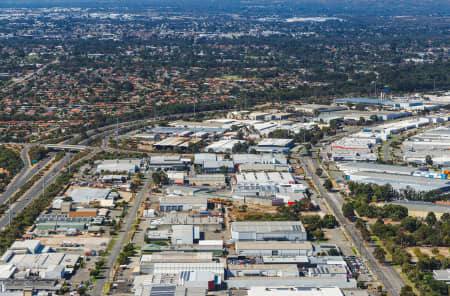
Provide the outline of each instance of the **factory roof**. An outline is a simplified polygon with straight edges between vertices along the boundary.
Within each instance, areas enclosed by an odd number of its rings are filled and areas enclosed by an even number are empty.
[[[236,241],[236,249],[241,250],[313,250],[313,246],[311,242],[307,241],[250,241]]]
[[[380,164],[365,162],[346,162],[344,163],[337,163],[337,165],[341,170],[348,171],[352,171],[375,172],[382,172],[392,174],[410,175],[419,168],[415,167],[400,166],[392,165]]]
[[[443,270],[434,270],[433,272],[433,276],[435,280],[441,281],[450,282],[450,269],[447,269]]]
[[[176,263],[178,262],[180,263],[197,262],[211,262],[213,257],[213,253],[209,252],[162,252],[158,253],[154,253],[150,255],[143,255],[140,260],[141,264],[144,263],[169,262]]]
[[[292,184],[296,182],[293,177],[290,173],[286,172],[249,172],[247,173],[242,173],[235,176],[237,184],[242,183],[251,183],[264,184],[268,183],[275,184]]]
[[[445,191],[450,190],[450,180],[429,178],[418,177],[414,176],[400,175],[395,175],[395,178],[391,175],[381,173],[363,172],[359,172],[351,174],[356,182],[372,183],[380,185],[391,184],[392,187],[397,190],[407,188],[405,187],[410,187],[417,191],[427,191],[438,190]]]
[[[279,139],[271,138],[267,138],[265,139],[264,139],[258,143],[258,146],[278,146],[282,147],[289,146],[294,141],[291,139]]]
[[[429,202],[415,201],[400,200],[396,201],[393,201],[389,203],[391,204],[403,206],[407,208],[411,211],[422,211],[426,212],[445,213],[450,213],[450,205],[444,205],[436,204]]]
[[[380,104],[384,105],[387,104],[391,105],[395,104],[395,102],[390,100],[384,100],[373,98],[338,98],[333,101],[336,103],[346,103],[367,104]]]
[[[248,296],[342,296],[344,295],[339,288],[335,287],[323,287],[319,288],[313,287],[251,287],[248,291]]]
[[[181,198],[179,197],[161,197],[160,199],[160,203],[163,204],[206,204],[208,199],[205,197],[193,197],[185,196]]]
[[[167,214],[162,218],[161,223],[163,225],[202,225],[219,224],[223,222],[223,217],[217,216],[204,216],[196,215],[188,213],[176,212],[172,212]]]
[[[287,160],[285,156],[277,154],[233,154],[232,157],[235,164],[255,164],[259,163],[264,164],[287,164]]]
[[[256,222],[233,222],[230,229],[234,232],[255,232],[259,233],[290,232],[304,232],[306,231],[303,225],[300,221],[260,221]]]
[[[89,203],[91,202],[104,200],[108,198],[111,191],[110,189],[88,188],[74,188],[69,194],[69,195],[72,199],[74,203]]]

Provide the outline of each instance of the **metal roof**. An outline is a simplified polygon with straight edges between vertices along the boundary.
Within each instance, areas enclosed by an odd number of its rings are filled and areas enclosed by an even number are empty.
[[[300,221],[259,221],[255,222],[233,222],[230,229],[234,232],[251,232],[264,233],[287,232],[295,233],[300,232],[304,232],[306,231],[303,225]]]

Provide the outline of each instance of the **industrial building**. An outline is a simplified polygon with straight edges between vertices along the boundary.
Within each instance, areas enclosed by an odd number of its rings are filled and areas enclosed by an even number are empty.
[[[233,151],[233,147],[237,144],[239,143],[243,143],[246,141],[240,140],[230,139],[228,140],[220,140],[209,145],[205,148],[205,151],[209,152],[220,153],[230,153]]]
[[[256,287],[250,287],[247,293],[247,296],[345,296],[340,289],[336,287],[303,287],[305,286],[297,287],[269,287],[260,286]]]
[[[339,162],[335,165],[345,174],[351,174],[357,172],[367,172],[387,174],[398,175],[403,175],[410,176],[419,169],[416,167],[412,167],[392,165],[380,164],[364,162]]]
[[[347,174],[345,179],[360,183],[372,183],[378,185],[383,185],[390,184],[394,190],[399,190],[409,188],[411,188],[419,192],[423,192],[437,190],[442,192],[446,192],[450,191],[450,180],[446,179],[423,178],[423,177],[403,175],[398,175],[382,173],[362,172],[355,172],[357,173]]]
[[[236,250],[236,254],[239,256],[313,256],[315,253],[314,248],[311,242],[307,241],[276,241],[276,236],[273,241],[237,241],[235,246]]]
[[[148,165],[149,169],[154,170],[168,170],[183,171],[187,168],[190,163],[190,159],[186,158],[182,158],[181,156],[177,155],[163,155],[161,156],[150,156],[148,161]]]
[[[264,153],[288,153],[290,150],[294,145],[294,140],[290,139],[282,139],[266,138],[259,142],[254,148],[257,152]]]
[[[110,189],[96,188],[82,187],[80,188],[75,188],[71,190],[68,194],[71,198],[73,203],[78,204],[83,204],[98,203],[102,206],[114,206],[114,199],[118,197],[118,194],[114,192],[113,194]]]
[[[17,241],[4,253],[0,259],[0,277],[4,280],[16,278],[21,279],[25,279],[34,277],[37,275],[39,279],[46,280],[58,280],[63,279],[66,274],[72,274],[74,271],[74,267],[80,259],[80,256],[75,254],[57,253],[53,253],[50,247],[41,245],[40,241],[36,240],[28,240],[24,241]]]
[[[247,201],[252,198],[256,202],[258,202],[254,199],[262,200],[259,203],[267,204],[263,200],[271,200],[272,204],[283,203],[289,204],[302,199],[308,197],[309,194],[308,187],[302,184],[260,184],[256,183],[241,183],[233,185],[232,190],[232,198],[236,200],[242,200]]]
[[[362,138],[348,137],[344,137],[332,143],[331,148],[331,156],[334,161],[376,161],[378,158],[377,154],[372,150],[373,143],[373,139]]]
[[[307,233],[303,225],[300,221],[284,221],[274,222],[262,221],[260,222],[233,222],[231,225],[231,236],[234,241],[265,241],[269,240],[288,241],[307,241]]]
[[[318,288],[322,289],[330,287],[335,288],[337,287],[343,289],[356,288],[357,284],[356,280],[352,278],[343,279],[339,277],[313,278],[315,277],[259,277],[249,276],[247,277],[237,277],[228,279],[226,282],[229,289],[248,289],[248,287],[264,287],[264,289],[268,289],[272,287],[300,287],[297,289],[314,289]],[[279,296],[280,294],[275,295]]]
[[[117,159],[113,160],[102,160],[97,162],[97,167],[96,171],[99,173],[110,172],[120,173],[124,172],[125,173],[129,173],[133,174],[137,172],[144,165],[143,160],[139,159]]]
[[[228,277],[254,276],[265,276],[270,277],[274,276],[281,277],[294,277],[299,276],[299,270],[296,264],[232,264],[228,265],[227,272]]]
[[[171,241],[172,245],[190,245],[194,244],[194,242],[199,240],[200,238],[200,231],[198,226],[190,225],[174,225],[172,226],[172,230]]]
[[[404,141],[402,145],[403,158],[407,163],[426,164],[426,157],[429,155],[432,159],[434,164],[446,166],[450,165],[450,127],[443,127],[427,131],[419,135],[414,136]]]
[[[184,211],[195,210],[206,211],[208,202],[207,198],[201,197],[190,197],[186,196],[181,198],[179,197],[160,197],[160,211]]]
[[[288,163],[287,159],[285,156],[277,154],[233,154],[232,157],[234,164],[238,165],[247,164],[272,164],[287,165]]]
[[[445,282],[448,286],[450,283],[450,269],[446,269],[444,270],[434,270],[433,273],[433,277],[435,280]]]
[[[225,186],[226,184],[226,179],[224,174],[200,174],[192,176],[189,176],[188,181],[190,185],[197,186],[213,186],[218,187]]]
[[[290,173],[282,172],[251,172],[249,173],[243,173],[235,175],[235,184],[257,184],[264,185],[275,184],[282,185],[291,184],[295,184],[295,180]]]
[[[388,204],[399,205],[408,208],[408,215],[420,218],[425,218],[431,211],[435,214],[438,219],[445,213],[450,213],[450,205],[442,204],[437,204],[429,202],[417,201],[411,201],[399,200],[397,201],[393,201]]]

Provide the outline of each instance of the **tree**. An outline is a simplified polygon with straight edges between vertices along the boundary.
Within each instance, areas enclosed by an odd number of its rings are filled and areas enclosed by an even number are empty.
[[[426,155],[425,160],[425,161],[427,165],[432,166],[433,164],[433,160],[431,156],[430,155]]]
[[[320,176],[322,175],[323,171],[321,168],[317,168],[315,172],[317,176],[321,177]]]
[[[333,188],[333,185],[331,180],[330,179],[326,179],[328,180],[325,180],[324,184],[323,184],[325,188],[329,191]]]
[[[410,286],[406,285],[401,288],[400,296],[416,296],[416,294],[415,294]]]
[[[434,225],[437,221],[437,219],[434,213],[435,212],[429,212],[426,217],[425,220],[428,225]]]
[[[350,202],[345,202],[342,207],[342,211],[344,216],[349,219],[352,220],[355,216],[353,204]]]
[[[374,251],[374,257],[381,263],[383,263],[385,260],[386,252],[383,248],[379,247],[377,247]]]

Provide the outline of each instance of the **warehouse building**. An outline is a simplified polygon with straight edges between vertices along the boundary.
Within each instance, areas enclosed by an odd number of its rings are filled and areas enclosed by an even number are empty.
[[[190,197],[186,196],[181,198],[179,197],[160,197],[160,211],[168,211],[166,212],[175,211],[184,211],[195,210],[206,211],[208,202],[207,198],[201,197]]]
[[[211,186],[218,187],[225,186],[226,184],[226,179],[224,174],[203,174],[191,176],[189,176],[188,181],[190,185],[195,186]]]
[[[122,173],[129,173],[133,174],[137,172],[144,165],[143,160],[139,159],[117,159],[115,160],[103,160],[98,162],[96,171],[99,173],[109,172]]]
[[[191,245],[193,244],[200,239],[200,231],[198,226],[190,225],[174,225],[172,226],[172,230],[171,241],[172,245]]]
[[[51,252],[51,248],[41,245],[40,241],[36,240],[16,242],[3,254],[0,260],[0,277],[7,279],[17,278],[18,279],[28,279],[32,278],[36,275],[43,280],[58,280],[63,279],[66,274],[72,274],[74,271],[74,267],[80,259],[80,256],[76,254],[54,253]]]
[[[233,151],[233,147],[237,144],[246,142],[242,140],[229,139],[229,140],[223,139],[225,140],[220,140],[209,145],[205,148],[205,151],[209,152],[220,153],[230,153]]]
[[[344,296],[343,292],[339,288],[335,287],[303,287],[305,286],[297,287],[269,287],[260,286],[256,287],[250,287],[247,293],[247,296]],[[355,295],[360,295],[359,293]]]
[[[357,288],[357,283],[355,279],[349,278],[344,280],[339,277],[313,278],[315,277],[256,277],[250,276],[248,277],[238,277],[229,279],[226,281],[228,289],[248,289],[248,287],[264,287],[264,289],[268,289],[272,287],[300,287],[297,289],[314,289],[318,288],[323,289],[329,287],[333,288],[337,287],[343,289]],[[278,296],[283,294],[274,294]]]
[[[440,281],[445,282],[448,286],[450,283],[450,269],[447,269],[443,270],[434,270],[433,273],[433,277],[436,281]]]
[[[260,222],[233,222],[231,225],[231,233],[233,241],[265,241],[269,240],[286,241],[307,241],[307,233],[303,225],[300,221],[286,221],[272,222],[262,221]]]
[[[83,204],[98,203],[105,206],[114,205],[114,199],[118,197],[118,193],[112,193],[110,189],[94,188],[84,187],[79,188],[74,188],[67,194],[72,198],[72,202],[76,204]]]
[[[277,241],[237,241],[235,246],[236,250],[236,254],[239,256],[312,256],[315,254],[313,246],[311,242],[307,241]]]
[[[332,143],[331,148],[331,156],[334,161],[376,161],[378,158],[377,154],[373,152],[372,148],[373,144],[373,139],[348,137],[344,137]]]
[[[228,265],[227,272],[227,277],[255,276],[280,277],[295,277],[299,276],[299,270],[296,264],[238,264],[234,265]]]
[[[337,167],[346,174],[351,174],[357,172],[367,172],[387,174],[398,175],[402,175],[411,176],[414,172],[418,170],[418,168],[414,167],[401,166],[381,164],[362,162],[344,162],[340,163],[336,163]]]
[[[177,155],[163,155],[161,156],[150,156],[148,163],[149,167],[149,169],[154,170],[167,170],[184,171],[188,166],[190,162],[190,159],[186,158],[182,158],[181,156]]]
[[[359,183],[370,183],[378,185],[383,185],[390,184],[394,190],[399,190],[409,188],[411,188],[419,192],[423,192],[437,190],[437,191],[446,192],[450,191],[450,180],[418,177],[417,176],[397,175],[381,173],[362,172],[359,172],[346,175],[347,180],[350,180]]]
[[[397,200],[399,201],[393,201],[388,204],[399,205],[408,208],[408,215],[420,218],[425,218],[431,211],[435,214],[438,219],[445,213],[450,213],[450,205],[441,204],[437,204],[429,202],[415,201]]]
[[[235,175],[236,184],[258,184],[262,185],[275,184],[282,185],[291,184],[295,184],[295,180],[293,176],[289,173],[283,172],[252,172],[248,173],[243,173]]]
[[[294,145],[294,140],[290,139],[280,139],[266,138],[259,142],[254,148],[257,152],[264,153],[288,153],[290,150]]]
[[[277,154],[234,154],[232,155],[233,161],[234,163],[238,165],[247,164],[274,164],[287,165],[288,163],[287,159],[285,156]]]
[[[134,296],[206,296],[208,289],[208,282],[204,280],[210,278],[204,275],[204,274],[200,277],[193,272],[191,280],[189,276],[186,281],[184,273],[182,276],[179,272],[178,274],[159,274],[135,276],[133,284]],[[206,284],[207,287],[202,287]]]

